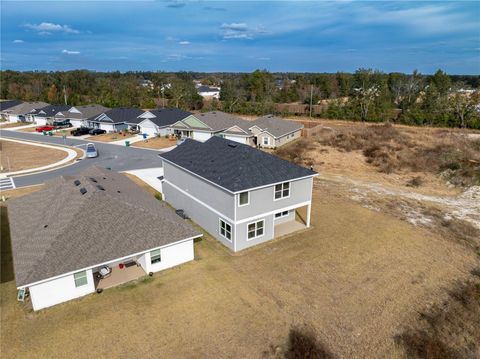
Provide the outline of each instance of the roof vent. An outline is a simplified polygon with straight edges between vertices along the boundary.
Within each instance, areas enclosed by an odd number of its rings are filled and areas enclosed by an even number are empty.
[[[121,191],[119,190],[117,190],[117,193],[121,193]]]
[[[104,191],[105,191],[105,188],[103,186],[99,185],[96,186],[99,190]]]
[[[81,183],[78,179],[74,181],[75,186],[79,186]]]
[[[97,180],[95,178],[91,177],[89,178],[90,180],[91,181],[95,183],[97,183]]]
[[[49,227],[48,226],[48,224],[46,224],[42,227],[45,228]]]
[[[81,189],[80,187],[80,193],[83,195],[88,192],[87,191],[86,189],[82,187]]]
[[[232,148],[236,148],[238,146],[236,144],[230,143],[227,145]]]

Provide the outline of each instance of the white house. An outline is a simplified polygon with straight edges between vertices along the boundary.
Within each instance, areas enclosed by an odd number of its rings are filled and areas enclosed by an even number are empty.
[[[91,117],[84,121],[87,127],[96,128],[102,129],[108,132],[116,132],[128,129],[131,124],[137,124],[142,120],[138,117],[145,112],[137,108],[130,108],[114,108],[110,110],[104,112],[97,116]]]
[[[213,99],[218,99],[220,98],[220,94],[221,88],[219,87],[213,87],[202,85],[198,87],[197,88],[197,93],[204,98],[210,99],[215,98]]]
[[[64,111],[68,111],[72,106],[61,104],[53,104],[39,109],[35,109],[25,115],[38,125],[41,126],[53,123],[54,120],[64,120],[65,118]]]
[[[192,115],[192,113],[176,108],[164,108],[162,109],[157,109],[146,111],[138,117],[141,120],[137,124],[139,132],[152,136],[163,136],[168,135],[174,133],[170,126],[175,123],[179,121],[183,120]]]
[[[117,285],[190,261],[194,259],[194,239],[202,236],[166,205],[152,197],[124,175],[97,167],[91,167],[77,176],[58,177],[49,183],[46,189],[10,201],[8,208],[16,284],[20,294],[29,293],[33,309],[37,310],[48,307]]]
[[[30,122],[33,118],[27,114],[37,109],[40,109],[48,106],[48,103],[42,102],[24,102],[9,108],[2,111],[2,116],[8,121],[13,123],[20,122]]]

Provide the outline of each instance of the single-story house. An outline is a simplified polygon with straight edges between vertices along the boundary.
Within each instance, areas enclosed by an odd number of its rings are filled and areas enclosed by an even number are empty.
[[[61,104],[52,104],[54,105],[49,105],[39,109],[35,109],[24,115],[32,119],[37,125],[41,126],[53,123],[54,120],[64,120],[65,118],[62,112],[68,111],[72,106]]]
[[[201,85],[197,87],[197,93],[204,98],[211,99],[213,98],[218,99],[220,98],[220,94],[221,88],[219,87],[213,87],[202,85]]]
[[[313,178],[317,173],[250,146],[215,136],[203,143],[189,139],[169,152],[160,154],[163,166],[163,177],[162,190],[166,201],[175,208],[181,210],[223,244],[235,252],[290,233],[310,227]]]
[[[261,147],[266,148],[276,148],[301,137],[301,132],[304,126],[300,122],[285,120],[272,115],[268,115],[259,118],[249,123],[251,124],[250,130],[256,138],[256,144]]]
[[[30,122],[34,118],[28,114],[36,109],[44,108],[50,104],[43,102],[22,102],[22,103],[4,110],[2,111],[2,115],[4,115],[4,118],[13,123],[18,122]]]
[[[0,113],[4,114],[3,113],[4,111],[10,108],[18,105],[22,103],[24,101],[18,100],[0,100]]]
[[[253,145],[253,134],[249,132],[248,128],[252,123],[232,115],[219,111],[212,111],[193,115],[183,120],[177,122],[171,126],[174,133],[180,137],[193,139],[202,142],[207,140],[213,136],[222,136],[238,142]]]
[[[156,135],[164,136],[173,133],[173,131],[170,126],[179,121],[183,120],[192,115],[192,113],[176,108],[164,108],[162,109],[157,109],[146,111],[139,116],[141,122],[138,122],[137,126],[139,131],[146,134],[150,136],[158,136]]]
[[[137,124],[142,120],[138,117],[145,112],[137,108],[130,108],[114,108],[104,112],[99,115],[91,117],[84,121],[87,127],[95,128],[99,128],[107,131],[108,132],[116,132],[128,129],[130,124]]]
[[[190,261],[194,259],[194,239],[202,236],[191,225],[177,215],[164,203],[155,199],[124,175],[97,167],[90,167],[78,175],[57,177],[49,183],[45,189],[10,201],[8,209],[16,285],[20,295],[28,291],[34,311],[64,302],[159,271]]]
[[[77,127],[86,126],[86,120],[92,117],[97,116],[109,110],[109,108],[96,104],[90,104],[92,105],[73,106],[67,111],[63,111],[62,114],[63,116],[58,118],[69,119],[73,127]]]

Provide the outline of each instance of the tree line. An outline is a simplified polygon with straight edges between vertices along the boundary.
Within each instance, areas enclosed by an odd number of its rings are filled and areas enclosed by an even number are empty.
[[[397,73],[386,73],[370,69],[359,69],[353,73],[271,73],[265,70],[257,70],[251,73],[212,73],[178,72],[174,73],[160,72],[94,72],[86,70],[59,72],[30,72],[0,71],[0,97],[20,99],[27,101],[45,101],[51,103],[66,103],[73,105],[96,103],[109,107],[122,107],[129,106],[148,108],[165,105],[191,110],[209,110],[220,109],[226,112],[261,115],[277,112],[274,105],[279,103],[320,104],[324,106],[319,116],[329,118],[379,122],[390,121],[406,124],[455,127],[480,128],[480,76],[449,75],[441,70],[432,75],[425,75],[415,71],[411,74]],[[220,101],[203,101],[195,89],[193,80],[199,80],[205,85],[221,86]],[[147,86],[141,84],[144,80],[152,81]]]

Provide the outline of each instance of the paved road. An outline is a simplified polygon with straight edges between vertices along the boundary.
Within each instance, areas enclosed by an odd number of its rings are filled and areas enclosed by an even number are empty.
[[[130,147],[125,147],[111,144],[94,142],[99,154],[98,158],[81,160],[74,164],[63,168],[41,173],[23,176],[18,176],[13,178],[16,188],[31,185],[40,184],[52,178],[62,175],[70,175],[75,174],[85,168],[94,164],[102,167],[108,167],[116,171],[121,171],[159,167],[161,166],[161,162],[156,151]],[[64,140],[60,137],[39,135],[32,133],[0,130],[0,137],[5,137],[23,140],[42,142],[52,144],[64,144]],[[66,145],[80,147],[91,141],[78,139],[66,138]]]

